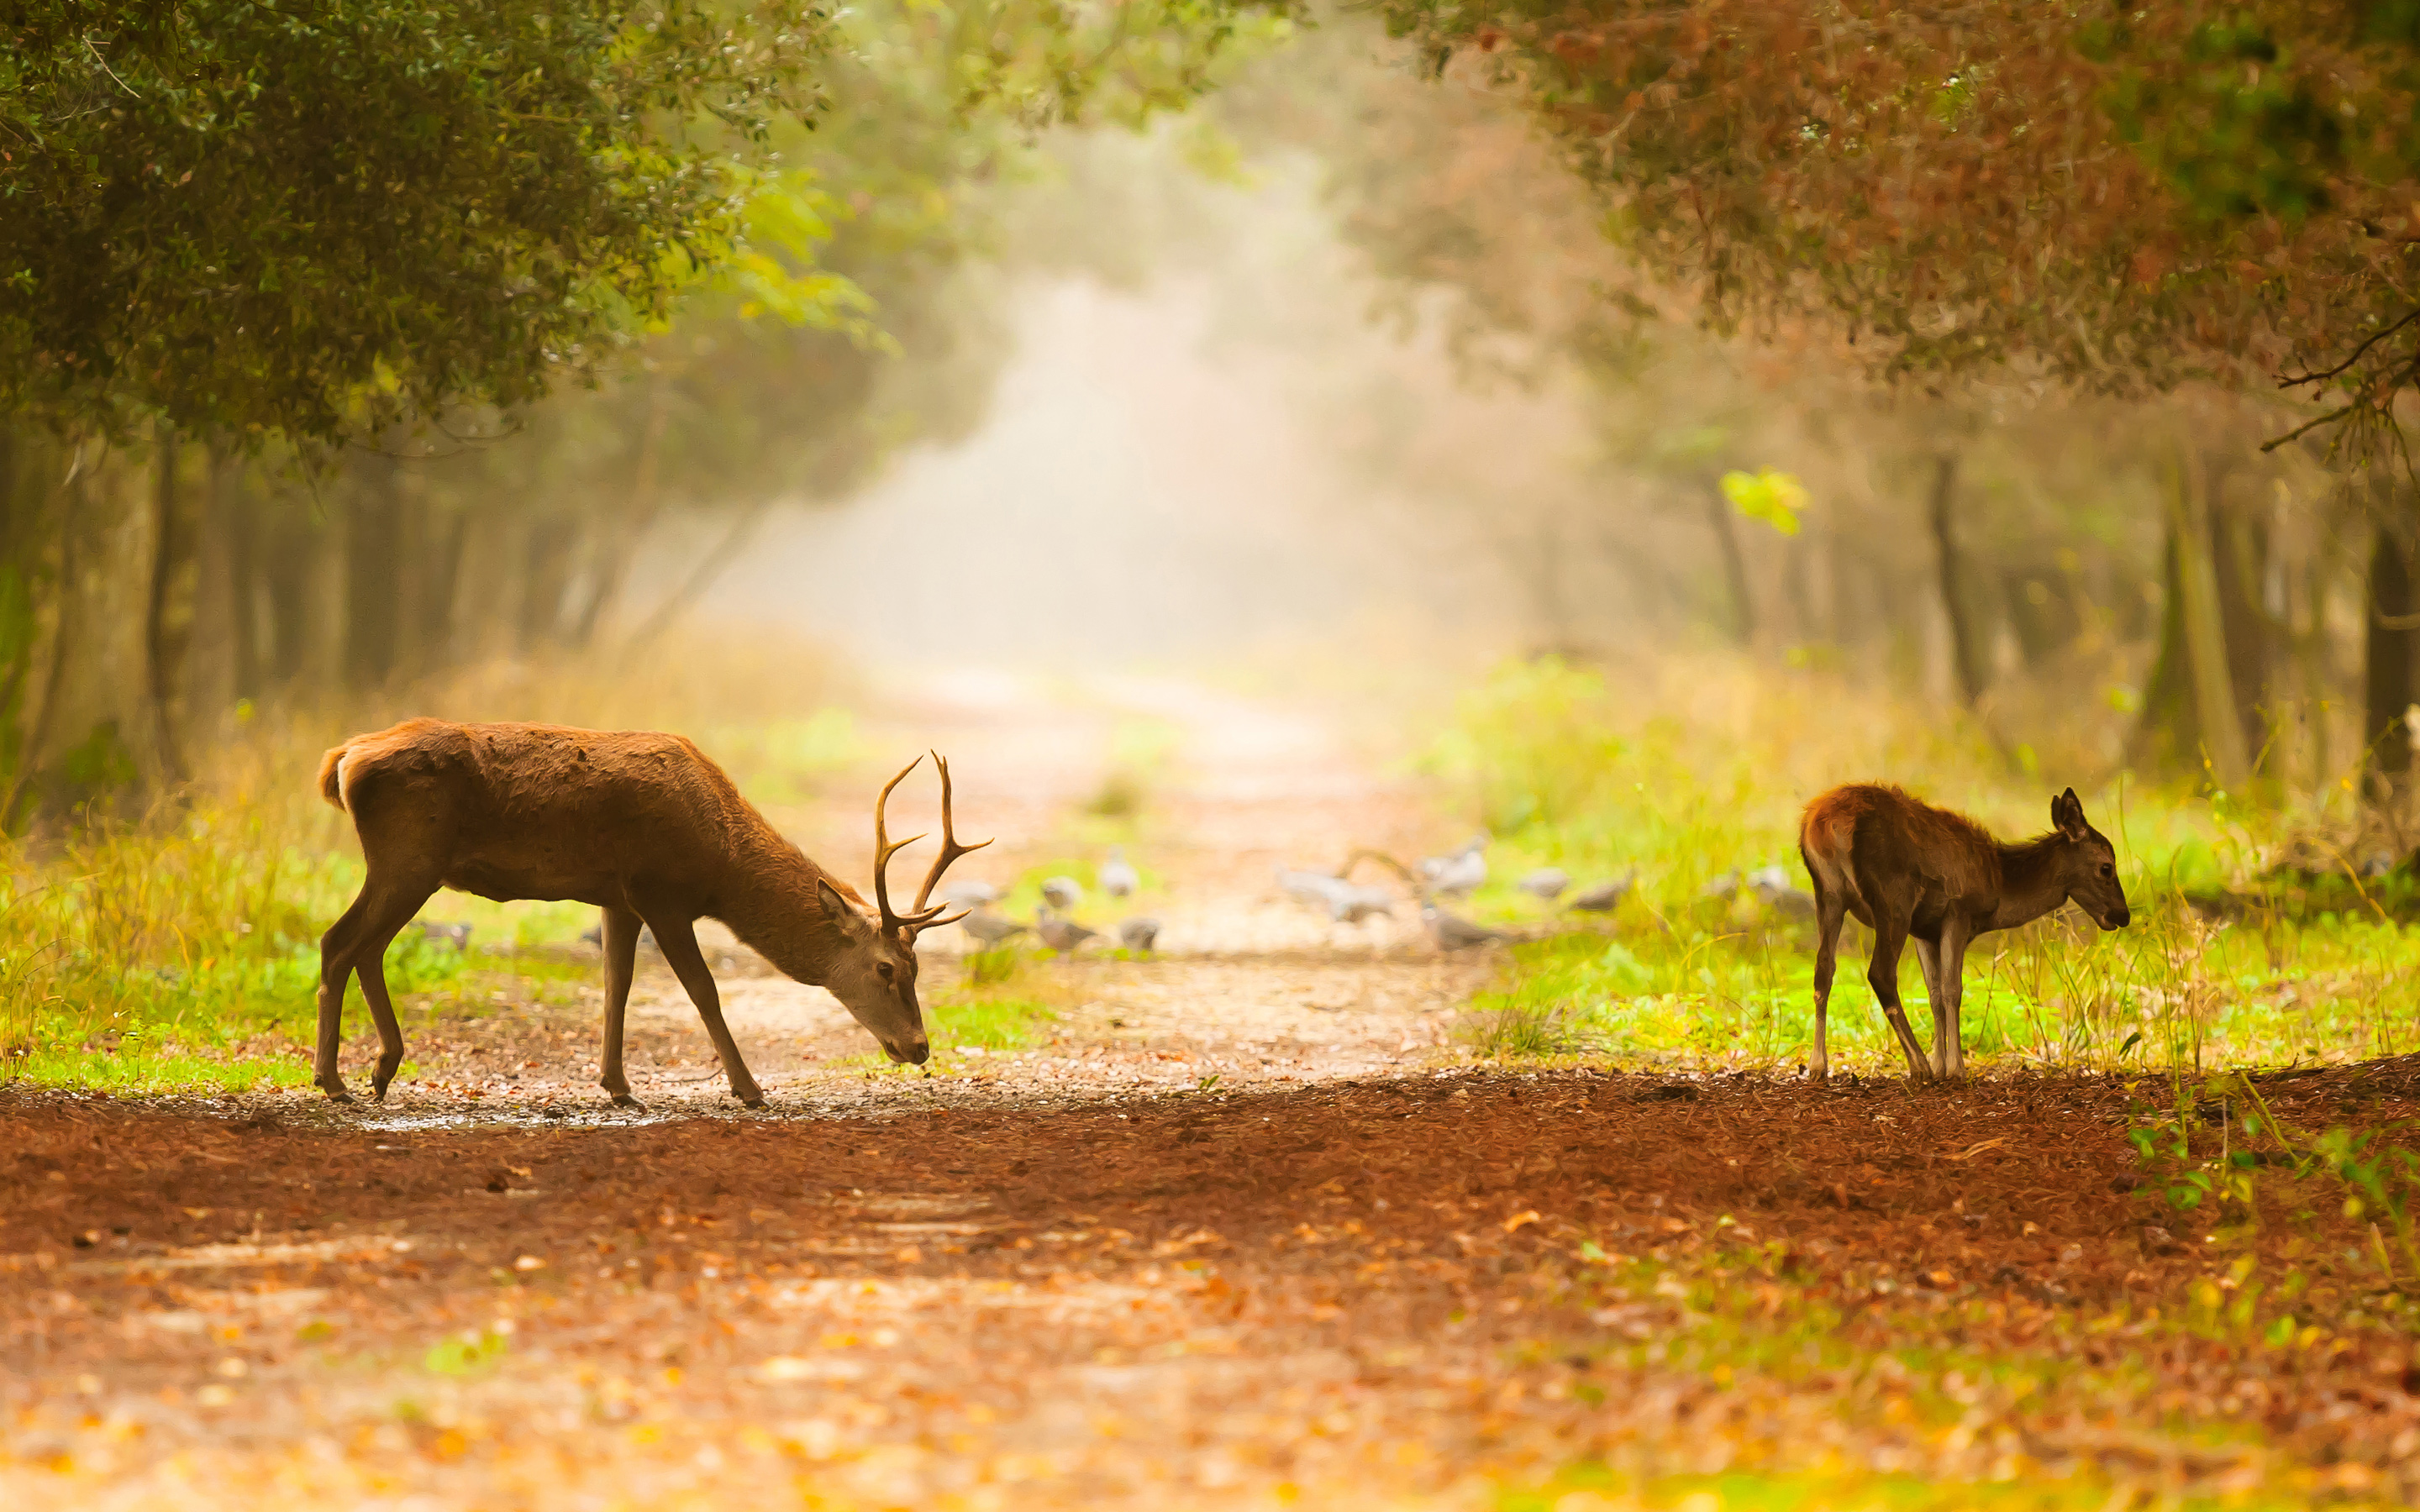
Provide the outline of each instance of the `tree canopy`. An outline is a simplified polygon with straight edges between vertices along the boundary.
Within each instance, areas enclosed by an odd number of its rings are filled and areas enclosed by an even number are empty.
[[[463,400],[511,405],[535,396],[564,365],[592,363],[635,322],[664,310],[675,294],[739,234],[752,179],[733,168],[778,118],[813,104],[809,65],[826,43],[826,20],[803,0],[187,0],[129,6],[51,0],[11,8],[0,27],[0,410],[114,429],[146,410],[185,428],[318,440]]]
[[[2379,418],[2420,370],[2420,347],[2402,338],[2414,308],[2415,165],[2420,165],[2420,8],[2399,0],[2125,8],[2105,4],[2046,8],[2014,1],[1911,8],[1874,0],[1384,0],[1384,15],[1442,70],[1463,56],[1525,99],[1580,171],[1610,197],[1614,235],[1653,271],[1700,291],[1715,324],[1818,311],[1838,318],[1886,373],[1921,375],[2013,363],[2107,389],[2321,372],[2342,413]]]

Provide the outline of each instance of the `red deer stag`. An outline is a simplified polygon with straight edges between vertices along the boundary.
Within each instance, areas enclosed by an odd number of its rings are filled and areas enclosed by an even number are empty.
[[[622,1064],[624,1017],[641,925],[647,927],[700,1013],[737,1098],[752,1108],[765,1101],[721,1017],[716,987],[692,933],[696,918],[713,917],[791,978],[828,988],[896,1061],[921,1065],[930,1054],[916,992],[918,933],[955,919],[926,901],[951,863],[976,848],[954,841],[948,765],[936,754],[942,794],[942,847],[908,914],[894,912],[887,891],[887,862],[900,847],[885,832],[886,799],[923,756],[884,785],[875,808],[876,911],[774,830],[717,764],[681,735],[508,723],[463,724],[422,717],[350,739],[325,753],[318,777],[321,795],[352,816],[368,869],[360,896],[323,937],[315,1081],[332,1099],[347,1099],[337,1059],[347,978],[357,974],[382,1041],[373,1088],[381,1100],[405,1050],[381,968],[386,946],[441,886],[498,901],[574,900],[599,906],[608,978],[600,1084],[616,1103],[632,1105]]]
[[[1802,824],[1800,850],[1813,884],[1820,933],[1814,978],[1815,1026],[1811,1073],[1827,1077],[1826,1014],[1843,915],[1852,913],[1876,933],[1868,977],[1906,1057],[1911,1081],[1964,1075],[1959,1018],[1963,955],[1975,935],[2027,923],[2072,900],[2106,932],[2128,924],[2130,908],[2116,873],[2114,848],[2087,821],[2071,787],[2052,801],[2053,831],[2019,844],[2001,843],[1975,820],[1922,802],[1895,785],[1852,784],[1832,789],[1808,804]],[[1933,1012],[1933,1050],[1928,1060],[1902,1011],[1897,985],[1901,946],[1914,937]]]

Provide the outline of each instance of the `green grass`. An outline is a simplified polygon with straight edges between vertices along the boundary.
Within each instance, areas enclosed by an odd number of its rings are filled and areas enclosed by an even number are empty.
[[[1463,702],[1420,763],[1469,811],[1496,829],[1491,881],[1467,904],[1476,917],[1550,936],[1514,948],[1501,990],[1477,998],[1460,1025],[1464,1044],[1481,1057],[1601,1055],[1688,1065],[1789,1067],[1811,1046],[1814,924],[1740,897],[1707,899],[1710,878],[1776,863],[1806,887],[1795,847],[1797,811],[1807,798],[1838,781],[1884,778],[1978,815],[2012,839],[2043,830],[2055,778],[2023,778],[1954,722],[1861,694],[1854,724],[1826,714],[1820,679],[1747,677],[1732,702],[1699,688],[1687,717],[1589,671],[1547,661],[1510,666]],[[1967,956],[1963,1028],[1969,1057],[2052,1066],[2184,1069],[2363,1058],[2420,1049],[2420,951],[2402,919],[2420,909],[2420,883],[2398,874],[2372,882],[2263,870],[2298,820],[2214,795],[2146,788],[2118,777],[2087,793],[2087,811],[2117,845],[2135,923],[2109,935],[2058,917],[1980,939]],[[1894,1072],[1900,1063],[1864,976],[1871,937],[1853,921],[1844,933],[1828,1027],[1835,1067]],[[1635,894],[1602,923],[1554,914],[1510,885],[1533,866],[1561,865],[1583,886],[1637,869]],[[1901,963],[1900,988],[1921,1036],[1929,1036],[1929,1005],[1912,949]]]

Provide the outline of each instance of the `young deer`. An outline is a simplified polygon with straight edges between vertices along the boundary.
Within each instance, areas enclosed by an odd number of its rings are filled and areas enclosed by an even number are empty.
[[[1826,1014],[1843,915],[1852,913],[1876,933],[1868,977],[1906,1057],[1911,1081],[1962,1076],[1964,1068],[1959,1021],[1963,955],[1975,935],[2027,923],[2072,900],[2106,932],[2131,921],[2111,843],[2086,822],[2081,802],[2071,787],[2051,803],[2052,832],[2018,844],[1999,843],[1979,823],[1924,803],[1894,785],[1853,784],[1832,789],[1808,804],[1802,824],[1800,850],[1813,884],[1820,933],[1814,978],[1815,1021],[1812,1074],[1827,1077]],[[1933,1012],[1933,1050],[1928,1061],[1902,1011],[1897,983],[1901,947],[1914,937]]]
[[[385,948],[440,886],[499,901],[575,900],[600,907],[608,982],[600,1084],[616,1103],[633,1105],[622,1068],[623,1026],[640,928],[647,927],[700,1013],[737,1098],[752,1108],[765,1101],[727,1028],[692,927],[696,918],[714,917],[791,978],[828,988],[896,1061],[921,1065],[930,1054],[915,988],[917,933],[955,920],[926,902],[950,864],[975,848],[954,841],[948,765],[936,754],[941,785],[943,845],[908,914],[894,912],[887,891],[887,861],[909,841],[889,841],[883,817],[888,796],[923,756],[885,784],[875,808],[876,911],[774,830],[711,760],[680,735],[509,723],[462,724],[422,717],[348,740],[324,755],[318,785],[327,801],[352,815],[368,874],[354,903],[323,937],[315,1081],[333,1100],[347,1099],[337,1062],[347,978],[357,973],[382,1041],[373,1089],[381,1100],[405,1050],[381,968]]]

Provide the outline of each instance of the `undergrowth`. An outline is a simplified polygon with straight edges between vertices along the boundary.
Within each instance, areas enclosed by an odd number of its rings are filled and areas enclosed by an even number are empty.
[[[1822,677],[1672,668],[1641,687],[1550,659],[1510,665],[1464,700],[1419,764],[1495,833],[1489,882],[1466,905],[1476,918],[1525,931],[1498,991],[1476,998],[1459,1026],[1464,1045],[1478,1056],[1609,1055],[1685,1065],[1790,1068],[1811,1045],[1814,922],[1800,907],[1761,897],[1746,878],[1776,865],[1790,887],[1808,887],[1796,848],[1797,816],[1807,798],[1840,781],[1885,779],[1974,814],[2011,840],[2046,829],[2049,796],[2075,779],[2051,770],[2026,778],[1960,722]],[[2403,920],[2420,902],[2420,880],[2268,870],[2298,820],[2220,794],[2145,787],[2118,778],[2085,793],[2089,817],[2116,844],[2135,922],[2106,935],[2067,913],[1979,939],[1967,957],[1962,1030],[1969,1056],[2045,1067],[2214,1071],[2228,1066],[2350,1060],[2420,1049],[2420,955]],[[1864,978],[1871,935],[1853,920],[1844,932],[1828,1024],[1835,1063],[1893,1074],[1900,1060]],[[1527,871],[1551,864],[1571,872],[1575,888],[1634,874],[1636,887],[1610,916],[1570,915],[1543,905],[1512,886]],[[1912,948],[1901,961],[1901,990],[1921,1038],[1930,1038],[1929,1004]]]

